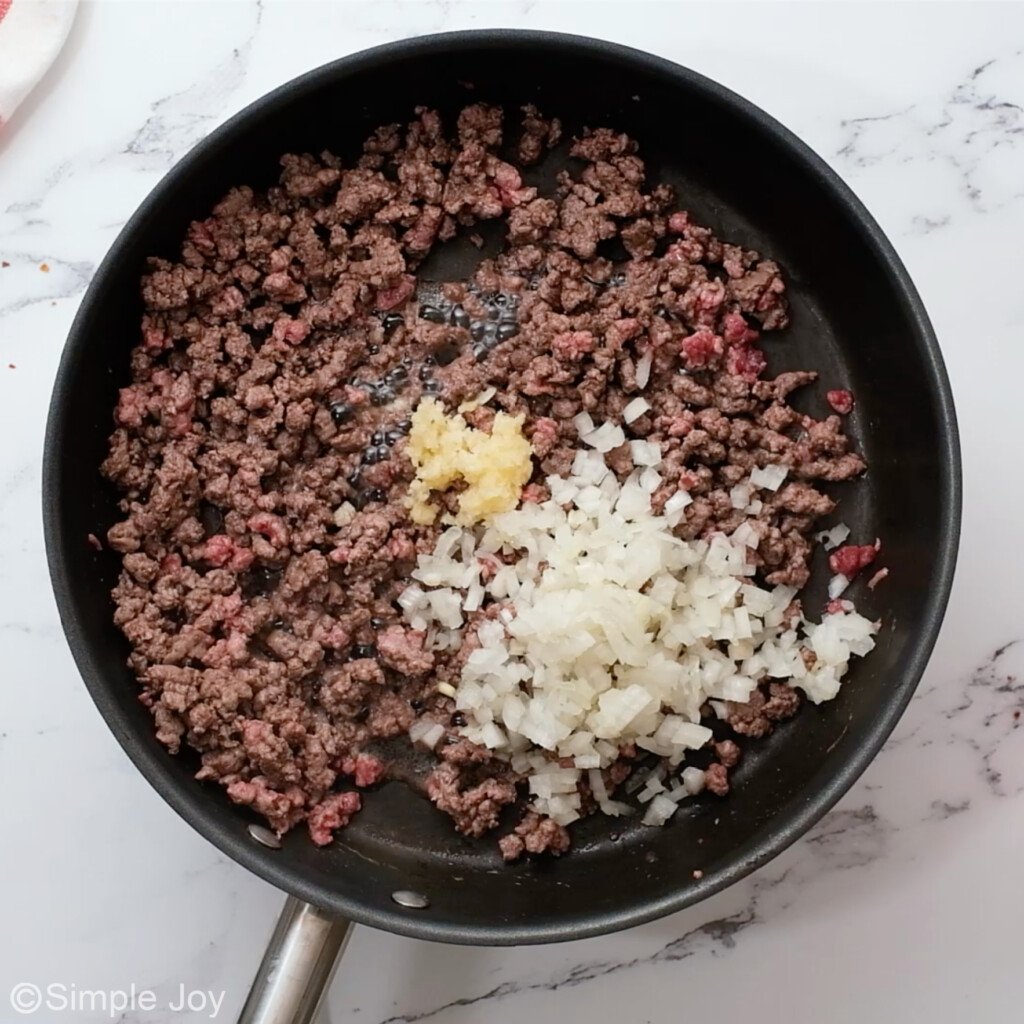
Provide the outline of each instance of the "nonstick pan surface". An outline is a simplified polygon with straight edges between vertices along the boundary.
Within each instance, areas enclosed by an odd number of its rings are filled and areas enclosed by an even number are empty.
[[[953,576],[960,515],[959,447],[950,391],[935,336],[908,274],[874,221],[839,178],[798,139],[760,110],[715,83],[672,63],[618,45],[563,35],[518,31],[481,31],[433,36],[379,47],[316,69],[256,102],[196,146],[153,191],[117,238],[81,305],[58,371],[46,435],[43,499],[48,558],[60,614],[79,669],[102,715],[139,770],[187,821],[231,858],[295,896],[353,920],[402,934],[449,942],[504,944],[556,941],[598,934],[650,920],[696,902],[742,877],[796,840],[847,790],[882,745],[913,693],[934,644]],[[128,381],[128,353],[138,338],[140,276],[147,255],[173,257],[190,220],[201,217],[231,185],[271,183],[282,152],[330,150],[350,158],[375,126],[408,119],[415,105],[436,106],[450,124],[461,105],[482,99],[515,109],[527,101],[564,120],[568,131],[607,125],[636,137],[651,180],[676,185],[682,206],[721,237],[758,249],[782,262],[789,283],[794,325],[765,342],[770,372],[813,367],[829,386],[851,386],[858,402],[848,427],[871,467],[864,480],[836,488],[841,517],[859,538],[881,537],[889,578],[876,590],[858,595],[859,610],[884,622],[875,653],[854,665],[836,701],[805,709],[767,740],[748,743],[729,798],[702,797],[683,806],[669,826],[656,830],[595,817],[574,826],[574,849],[568,857],[503,866],[493,840],[469,841],[455,834],[448,819],[400,782],[386,784],[331,847],[318,850],[298,828],[275,851],[256,844],[246,829],[256,819],[215,787],[192,779],[198,763],[187,754],[172,758],[159,743],[125,660],[128,647],[110,617],[119,556],[89,547],[87,534],[102,536],[118,517],[115,494],[99,475],[118,389]],[[473,249],[455,244],[429,261],[425,274],[450,280],[472,269]],[[426,909],[403,908],[390,898],[396,890],[413,890],[430,900]],[[806,412],[825,413],[821,386],[796,401]],[[534,180],[548,182],[568,158],[559,150]],[[821,605],[825,571],[820,565],[807,607]]]

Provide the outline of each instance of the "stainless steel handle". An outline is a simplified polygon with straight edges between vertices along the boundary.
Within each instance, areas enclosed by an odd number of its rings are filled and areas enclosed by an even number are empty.
[[[238,1019],[238,1024],[310,1024],[316,1015],[352,929],[351,922],[328,914],[293,897],[288,897]]]

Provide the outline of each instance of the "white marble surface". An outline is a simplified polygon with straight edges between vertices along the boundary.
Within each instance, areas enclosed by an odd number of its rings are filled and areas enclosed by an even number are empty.
[[[7,995],[15,983],[156,990],[160,1008],[114,1014],[127,1023],[206,1019],[166,1008],[180,987],[226,993],[217,1019],[230,1019],[240,1004],[282,896],[228,861],[184,825],[136,774],[93,708],[65,647],[46,579],[38,501],[43,417],[63,339],[90,275],[125,219],[172,162],[213,126],[270,88],[330,58],[402,36],[460,27],[515,25],[582,31],[649,49],[705,72],[760,104],[801,135],[850,182],[889,233],[919,286],[941,338],[962,422],[966,501],[960,568],[945,627],[921,689],[890,743],[856,787],[811,835],[747,881],[687,912],[624,934],[555,947],[508,950],[434,946],[359,929],[329,998],[333,1021],[538,1022],[593,1020],[667,1023],[755,1013],[792,1024],[1016,1019],[1019,1012],[1019,925],[1024,909],[1024,737],[1015,715],[1024,700],[1024,628],[1017,585],[1024,567],[1017,531],[1024,492],[1018,450],[1024,292],[1019,285],[1024,222],[1024,5],[756,4],[477,2],[212,3],[85,3],[59,64],[0,137],[0,257],[12,265],[0,270],[0,510],[10,542],[0,563],[0,776],[4,781],[3,841],[0,848],[0,1020],[15,1019]],[[39,1020],[105,1020],[105,1012],[37,1013]]]

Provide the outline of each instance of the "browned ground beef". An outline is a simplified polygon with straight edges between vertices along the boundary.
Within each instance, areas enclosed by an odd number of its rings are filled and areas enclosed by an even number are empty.
[[[459,652],[435,655],[404,625],[394,603],[418,554],[433,548],[437,528],[412,525],[402,503],[413,469],[404,454],[410,415],[422,394],[437,395],[449,408],[493,385],[498,407],[524,414],[537,459],[524,500],[545,499],[544,476],[568,471],[577,441],[571,418],[582,409],[614,420],[635,394],[642,354],[653,356],[647,412],[626,429],[631,436],[659,442],[665,456],[656,509],[682,486],[696,498],[677,532],[686,539],[736,527],[746,516],[732,508],[728,490],[758,465],[786,463],[791,477],[752,521],[761,539],[753,555],[766,585],[806,583],[813,523],[835,505],[815,484],[854,477],[865,467],[844,436],[838,415],[818,422],[791,409],[786,397],[816,374],[790,373],[766,380],[758,333],[787,326],[785,289],[778,265],[693,223],[664,184],[649,188],[633,141],[605,128],[572,141],[572,172],[561,172],[555,194],[541,196],[498,151],[508,141],[525,167],[560,139],[560,125],[528,107],[519,125],[506,133],[501,110],[476,103],[446,133],[438,114],[422,108],[410,124],[379,128],[350,167],[330,154],[283,156],[280,184],[261,194],[240,186],[188,230],[178,262],[154,259],[141,285],[145,311],[103,472],[121,491],[124,518],[108,530],[109,545],[123,554],[123,572],[114,593],[117,623],[131,643],[130,660],[161,741],[174,752],[185,742],[201,754],[200,778],[216,781],[282,831],[306,819],[315,842],[323,843],[359,809],[359,797],[338,786],[370,786],[387,773],[374,743],[404,733],[419,714],[451,723],[426,793],[469,836],[488,832],[518,793],[507,768],[457,735],[460,718],[436,684],[457,681],[473,635]],[[501,256],[483,262],[472,280],[417,293],[416,267],[434,247],[482,221],[502,218],[508,231]],[[798,708],[796,692],[772,683],[749,706],[730,709],[736,734],[759,737]],[[530,812],[501,845],[506,856],[567,849],[566,830]],[[739,748],[719,743],[708,787],[724,794]],[[631,771],[625,760],[606,773],[613,788]],[[632,467],[622,451],[608,458],[620,477]],[[486,429],[493,412],[480,408],[472,421]],[[348,520],[334,517],[346,501],[356,510]]]

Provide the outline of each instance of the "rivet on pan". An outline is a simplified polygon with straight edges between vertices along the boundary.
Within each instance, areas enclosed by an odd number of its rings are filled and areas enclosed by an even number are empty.
[[[249,824],[248,831],[251,837],[257,842],[266,847],[273,849],[281,849],[281,843],[280,838],[271,830],[263,826],[256,824]]]
[[[399,905],[411,909],[424,909],[430,906],[430,900],[425,896],[416,892],[405,890],[398,890],[391,894],[392,900]]]

